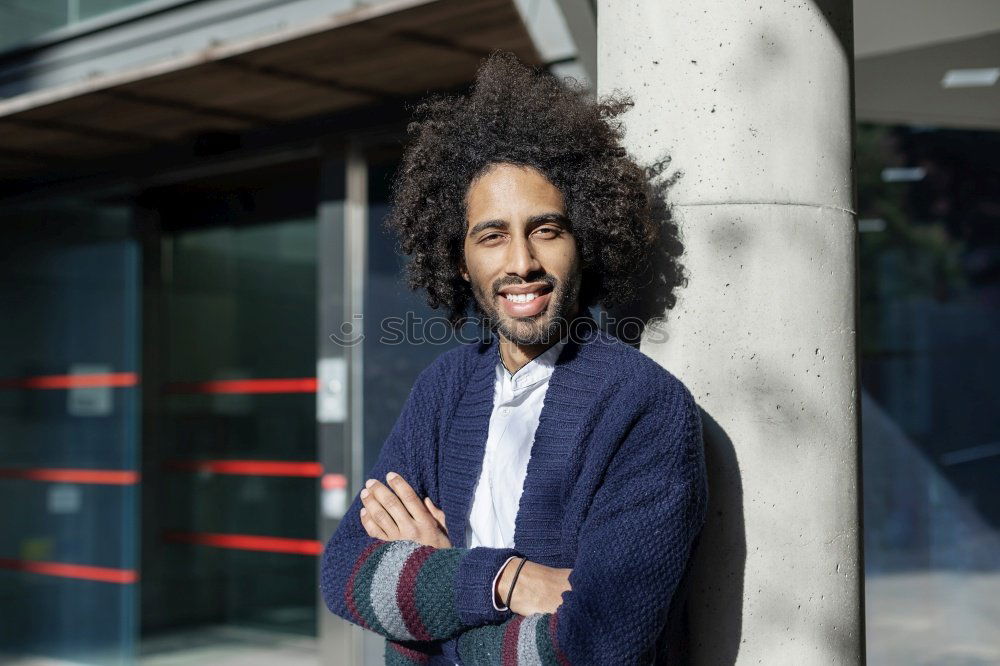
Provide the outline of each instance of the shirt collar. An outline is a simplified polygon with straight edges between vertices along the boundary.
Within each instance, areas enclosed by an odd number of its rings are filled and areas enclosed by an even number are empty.
[[[534,385],[550,377],[554,370],[558,358],[567,341],[565,337],[534,358],[512,375],[504,365],[500,353],[500,344],[497,345],[497,375],[498,379],[510,381],[515,392]]]

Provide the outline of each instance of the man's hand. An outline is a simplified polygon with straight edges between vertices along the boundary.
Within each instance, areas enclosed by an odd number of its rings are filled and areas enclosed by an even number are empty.
[[[386,475],[388,486],[374,479],[369,479],[360,494],[363,506],[360,512],[361,523],[369,536],[387,541],[410,540],[438,548],[446,548],[451,546],[447,533],[445,514],[433,504],[429,497],[422,502],[411,486],[399,475],[391,472]]]
[[[446,516],[428,497],[421,501],[413,489],[400,475],[390,472],[386,477],[387,485],[370,478],[361,493],[362,507],[360,515],[361,523],[369,536],[387,541],[410,540],[438,548],[446,548],[452,546],[447,536]],[[527,561],[521,569],[510,603],[510,610],[525,617],[533,613],[552,613],[562,604],[562,593],[571,589],[568,579],[571,569],[558,569]],[[506,565],[498,580],[495,592],[499,604],[505,602],[519,560],[515,559]]]
[[[519,573],[510,602],[510,610],[518,615],[526,616],[536,613],[554,613],[562,602],[562,594],[571,589],[568,579],[572,569],[563,569],[548,567],[527,560]],[[501,573],[496,585],[500,604],[504,602],[510,590],[511,582],[519,564],[519,558],[508,562]]]

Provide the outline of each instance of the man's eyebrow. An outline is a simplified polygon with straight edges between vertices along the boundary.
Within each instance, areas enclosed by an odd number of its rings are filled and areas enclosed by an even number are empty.
[[[570,226],[569,219],[563,214],[556,212],[548,212],[529,217],[527,222],[528,226],[535,226],[541,223],[548,222],[553,222],[558,223],[567,228]],[[504,229],[508,226],[506,221],[499,219],[493,219],[480,222],[474,225],[469,231],[468,236],[471,237],[486,229],[493,228],[500,229]]]
[[[507,224],[505,221],[498,219],[488,220],[477,223],[469,231],[468,236],[474,236],[485,229],[490,228],[499,228],[501,229],[506,228]]]
[[[553,222],[561,224],[562,226],[569,227],[570,223],[568,218],[566,215],[556,212],[550,212],[533,216],[528,219],[528,225],[530,226],[545,222]]]

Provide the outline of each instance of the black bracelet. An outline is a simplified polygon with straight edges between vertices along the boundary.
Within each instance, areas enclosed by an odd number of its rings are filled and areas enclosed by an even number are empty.
[[[526,556],[521,561],[516,570],[509,589],[507,597],[506,596],[505,607],[509,610],[510,608],[510,603],[515,585],[522,567],[523,567],[527,560]]]

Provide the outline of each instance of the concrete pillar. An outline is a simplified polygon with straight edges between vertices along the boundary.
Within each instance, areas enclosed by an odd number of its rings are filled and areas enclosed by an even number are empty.
[[[682,261],[689,279],[663,329],[647,329],[641,348],[687,383],[704,410],[711,504],[690,587],[690,663],[717,666],[725,664],[855,664],[864,662],[856,351],[856,232],[852,179],[852,36],[850,0],[633,0],[600,0],[598,15],[598,93],[620,90],[633,95],[636,105],[625,117],[628,150],[648,164],[668,153],[683,176],[670,192],[685,249]]]

